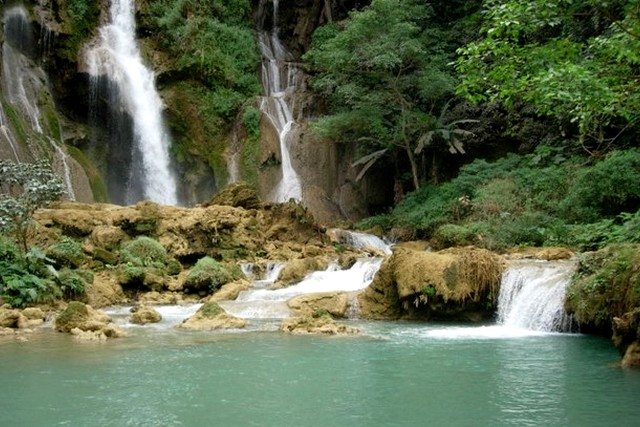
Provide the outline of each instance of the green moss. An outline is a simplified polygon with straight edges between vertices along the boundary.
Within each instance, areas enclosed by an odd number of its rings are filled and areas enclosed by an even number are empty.
[[[143,267],[136,266],[129,264],[119,265],[118,267],[116,276],[119,284],[125,287],[133,288],[137,288],[143,285],[146,274],[146,269]]]
[[[144,267],[153,266],[153,267],[164,266],[169,258],[165,248],[157,241],[151,238],[144,236],[140,236],[134,240],[124,244],[120,252],[121,260],[125,263],[129,263],[136,266]]]
[[[66,146],[67,151],[82,167],[87,175],[93,196],[96,202],[107,202],[108,200],[107,189],[103,179],[100,173],[94,164],[86,157],[84,153],[77,148],[69,145]]]
[[[199,313],[203,315],[208,318],[214,318],[220,314],[223,313],[223,310],[217,303],[210,301],[204,303],[202,307],[199,309]]]
[[[240,171],[244,180],[252,186],[257,188],[259,183],[260,149],[259,138],[247,138],[244,142],[241,152]]]
[[[18,113],[10,103],[2,101],[2,105],[5,112],[10,123],[11,127],[14,131],[19,143],[28,151],[27,143],[28,137],[26,129],[22,119]]]
[[[312,317],[315,319],[319,318],[324,317],[332,318],[331,314],[326,310],[324,309],[317,309],[312,313]]]
[[[57,282],[64,297],[76,299],[85,295],[85,286],[93,281],[93,276],[90,272],[77,270],[75,271],[68,268],[64,268],[58,272]]]
[[[55,329],[62,332],[70,332],[74,328],[78,326],[87,320],[89,313],[87,306],[83,303],[78,301],[71,301],[63,312],[55,319]]]
[[[209,257],[204,257],[197,262],[185,280],[184,287],[187,291],[196,292],[212,292],[234,279],[232,274],[220,263]]]
[[[76,268],[82,264],[86,258],[80,244],[80,243],[70,238],[66,237],[48,247],[46,251],[47,256],[55,261],[58,265]]]
[[[118,264],[119,259],[118,255],[112,252],[102,248],[95,248],[92,254],[94,259],[103,263],[107,265],[114,265]]]
[[[640,305],[640,245],[634,244],[623,244],[610,246],[597,252],[585,253],[580,256],[578,269],[569,288],[566,305],[569,312],[573,313],[577,321],[585,325],[610,333],[613,317],[618,317]]]

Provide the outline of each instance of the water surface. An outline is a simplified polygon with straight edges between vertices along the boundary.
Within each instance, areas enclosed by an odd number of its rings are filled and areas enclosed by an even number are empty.
[[[640,372],[616,368],[618,355],[607,340],[582,335],[527,333],[502,334],[491,327],[476,329],[385,322],[357,324],[369,334],[361,337],[332,337],[290,336],[275,332],[194,333],[131,327],[129,338],[101,343],[78,343],[69,335],[48,333],[28,343],[11,342],[0,344],[1,375],[0,380],[0,425],[85,425],[89,426],[156,425],[301,425],[310,426],[465,425],[484,426],[507,425],[638,425],[640,418]]]

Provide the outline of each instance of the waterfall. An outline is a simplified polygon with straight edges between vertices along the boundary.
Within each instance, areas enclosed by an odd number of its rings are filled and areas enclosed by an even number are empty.
[[[498,306],[498,322],[502,325],[508,327],[547,332],[560,332],[569,330],[571,322],[565,312],[564,307],[566,292],[575,266],[573,262],[525,261],[519,261],[514,263],[506,270],[501,283]]]
[[[0,103],[0,141],[4,141],[9,147],[17,163],[21,161],[19,154],[19,146],[17,141],[10,127],[9,126],[7,117],[1,102]]]
[[[65,184],[66,189],[69,200],[74,201],[76,200],[76,196],[73,188],[71,171],[68,160],[69,160],[69,156],[57,142],[52,138],[48,138],[49,142],[50,142],[54,149],[58,154],[58,158],[61,160],[63,173],[63,180]]]
[[[136,40],[134,6],[134,0],[112,0],[110,11],[110,23],[103,25],[99,30],[100,38],[98,44],[87,51],[87,61],[93,86],[99,85],[101,79],[108,78],[110,90],[117,91],[117,95],[109,98],[116,98],[131,118],[133,130],[133,144],[129,161],[131,165],[127,178],[128,184],[126,189],[118,189],[126,192],[124,202],[133,203],[144,197],[159,203],[171,205],[177,204],[177,184],[170,167],[169,147],[170,142],[162,120],[162,102],[155,88],[154,73],[143,64]],[[115,164],[109,166],[118,169],[123,166]],[[140,187],[141,191],[137,193],[136,186]]]
[[[29,57],[33,54],[33,39],[31,27],[25,8],[19,5],[8,8],[4,13],[4,34],[5,40],[2,46],[2,88],[7,100],[27,118],[33,130],[39,133],[43,132],[40,121],[40,113],[37,103],[45,73],[38,73],[30,63]]]
[[[389,255],[392,253],[390,244],[375,235],[339,229],[331,229],[326,232],[333,240],[356,249],[365,250],[370,250],[378,252],[382,254]]]
[[[287,301],[294,297],[306,294],[326,292],[350,292],[362,290],[370,284],[382,263],[382,258],[369,258],[358,260],[350,269],[342,270],[335,264],[330,265],[327,270],[314,272],[310,274],[298,284],[285,288],[275,290],[265,289],[265,281],[261,281],[258,286],[254,285],[253,289],[241,292],[235,301],[226,301],[219,303],[229,314],[246,319],[279,319],[289,317],[291,313],[287,305]],[[271,273],[270,278],[275,280],[278,276]]]
[[[282,177],[272,196],[273,200],[277,202],[284,202],[290,199],[302,200],[301,180],[292,165],[289,150],[289,143],[291,132],[296,123],[293,114],[293,102],[295,93],[300,82],[301,73],[293,62],[290,54],[283,45],[279,37],[278,16],[279,0],[272,0],[272,26],[270,30],[264,28],[265,14],[264,4],[266,0],[262,0],[260,6],[261,20],[261,27],[258,32],[258,41],[262,57],[262,82],[265,94],[261,102],[261,111],[268,117],[278,134],[281,154],[281,163]]]

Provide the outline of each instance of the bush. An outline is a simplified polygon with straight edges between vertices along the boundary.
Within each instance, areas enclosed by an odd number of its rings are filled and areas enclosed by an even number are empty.
[[[132,241],[125,243],[120,252],[121,261],[125,263],[129,263],[136,266],[143,267],[164,267],[168,259],[168,256],[165,248],[157,241],[151,238],[145,236],[141,236]]]
[[[204,257],[197,262],[187,277],[184,286],[185,289],[192,292],[212,292],[216,290],[233,279],[232,274],[220,263],[209,257]]]
[[[47,256],[55,261],[58,266],[72,267],[77,268],[83,263],[86,258],[79,242],[65,236],[64,238],[47,248],[46,252]]]
[[[216,302],[210,301],[206,301],[203,305],[198,311],[200,313],[204,316],[208,318],[214,318],[224,311],[223,310]]]
[[[433,243],[439,248],[443,248],[453,246],[464,246],[473,244],[475,240],[475,232],[470,227],[453,224],[445,224],[437,228],[433,236]]]
[[[85,295],[85,291],[86,285],[93,282],[93,276],[90,272],[78,270],[74,271],[67,268],[63,268],[59,272],[56,280],[64,297],[72,299],[77,299]]]

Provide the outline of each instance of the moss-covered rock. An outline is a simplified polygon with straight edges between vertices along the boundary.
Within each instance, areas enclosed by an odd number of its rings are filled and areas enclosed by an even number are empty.
[[[212,198],[210,202],[204,206],[217,205],[224,205],[249,209],[255,209],[259,208],[261,203],[257,191],[247,183],[241,182],[236,182],[226,187]]]
[[[207,330],[230,329],[235,329],[244,328],[247,324],[245,320],[237,318],[228,314],[214,301],[206,301],[203,305],[193,316],[187,319],[179,325],[179,328],[190,330]]]
[[[371,284],[359,297],[362,315],[369,318],[396,318],[401,316],[452,319],[477,320],[492,316],[504,265],[503,258],[487,250],[469,247],[465,248],[453,248],[438,252],[419,251],[403,248],[396,249],[391,257],[385,261]]]
[[[329,266],[329,259],[326,257],[321,256],[317,257],[297,259],[289,261],[282,270],[278,278],[278,285],[283,286],[287,286],[300,281],[310,272],[324,270]]]
[[[325,335],[349,335],[359,333],[359,330],[343,324],[337,323],[327,312],[323,313],[317,312],[316,315],[308,315],[289,318],[283,320],[280,329],[284,332],[296,335],[316,334]]]
[[[143,325],[151,323],[157,323],[162,320],[162,316],[158,311],[151,307],[143,305],[135,308],[131,316],[131,322],[135,324]]]
[[[209,293],[213,292],[232,280],[233,276],[227,267],[209,257],[204,257],[197,262],[187,277],[183,286],[186,292],[201,293]]]
[[[55,320],[55,328],[57,331],[70,333],[74,329],[78,329],[84,331],[99,331],[105,328],[112,320],[105,314],[95,310],[90,306],[78,301],[71,301],[66,308]]]
[[[566,309],[581,326],[584,331],[597,331],[606,335],[610,335],[614,317],[620,317],[640,306],[640,245],[633,244],[611,246],[596,252],[582,254],[578,258],[578,267],[567,293]]]
[[[333,317],[347,317],[346,314],[349,307],[349,302],[350,298],[348,294],[344,292],[334,292],[332,293],[322,293],[301,295],[290,300],[287,303],[290,308],[299,315],[308,316],[318,312],[325,312],[329,314]]]
[[[77,268],[85,261],[86,257],[83,251],[80,243],[73,239],[66,237],[57,242],[46,249],[46,255],[55,261],[58,266],[63,266]]]

